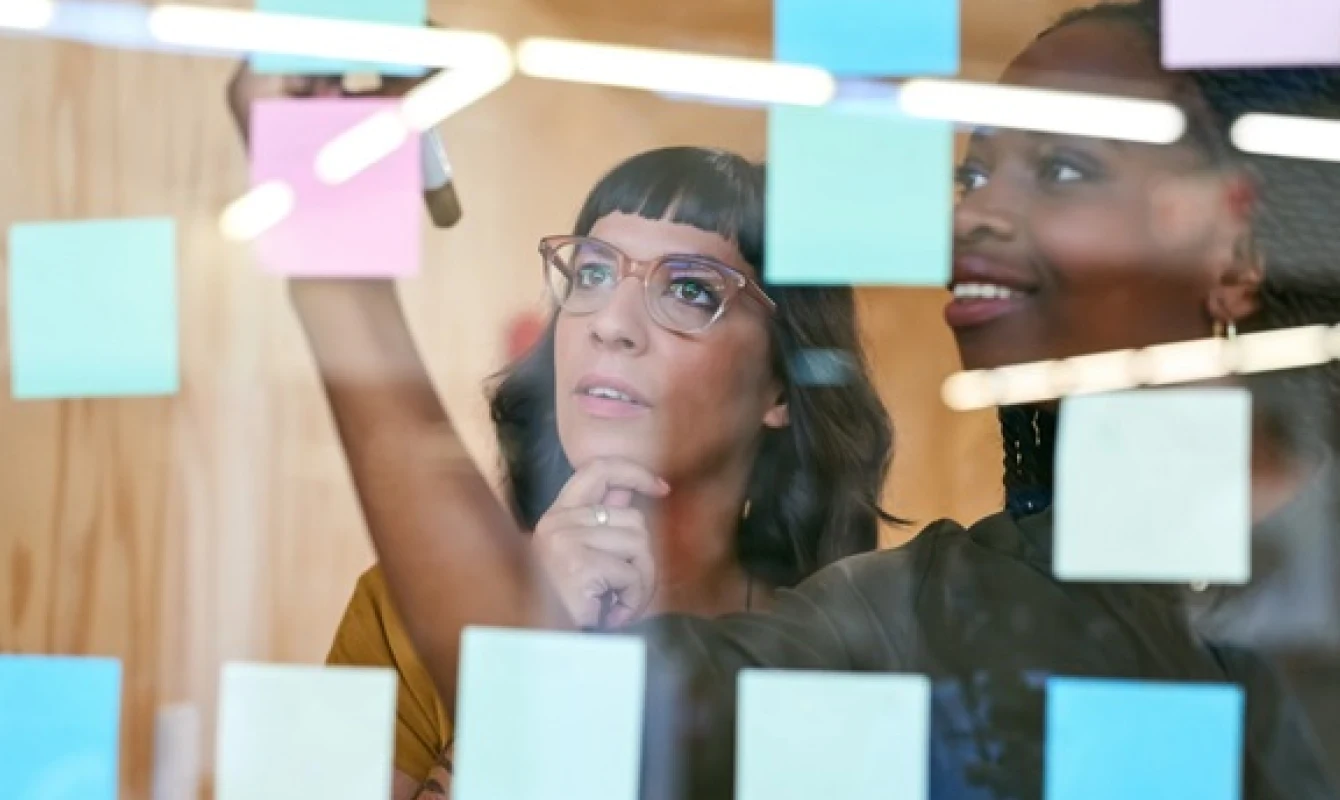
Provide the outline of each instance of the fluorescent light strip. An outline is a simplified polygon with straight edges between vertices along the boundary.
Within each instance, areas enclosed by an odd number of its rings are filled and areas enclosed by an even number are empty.
[[[296,198],[291,185],[281,181],[271,181],[260,185],[230,204],[220,217],[220,229],[224,238],[235,241],[248,241],[256,238],[277,225],[293,212]]]
[[[1161,345],[1140,350],[1115,351],[1055,361],[1029,363],[988,370],[965,371],[950,376],[942,385],[941,396],[949,408],[965,412],[994,406],[1042,402],[1066,396],[1214,379],[1234,374],[1248,374],[1313,366],[1340,358],[1340,326],[1317,325],[1242,335],[1233,340],[1205,339]]]
[[[0,5],[0,28],[33,31],[41,30],[51,23],[55,15],[55,4],[49,0],[4,0]]]
[[[407,140],[409,132],[401,116],[393,111],[385,110],[371,115],[366,119],[338,136],[321,148],[315,160],[315,170],[319,179],[330,185],[339,185],[396,151]]]
[[[517,48],[518,67],[522,73],[531,77],[646,90],[656,92],[766,104],[821,106],[831,101],[836,91],[836,83],[832,75],[818,68],[759,60],[541,38],[527,38]]]
[[[898,102],[901,110],[911,116],[949,121],[967,125],[996,127],[1155,144],[1168,144],[1178,141],[1185,131],[1186,121],[1181,110],[1166,102],[1081,93],[938,79],[912,79],[901,86]]]
[[[1301,159],[1340,162],[1340,121],[1335,120],[1256,113],[1248,113],[1236,120],[1230,130],[1231,141],[1239,150],[1251,153]]]
[[[483,32],[378,24],[237,10],[168,4],[155,7],[149,14],[148,25],[152,37],[167,44],[239,52],[266,52],[357,61],[449,68],[467,66],[479,56],[492,57],[503,42],[499,36]]]

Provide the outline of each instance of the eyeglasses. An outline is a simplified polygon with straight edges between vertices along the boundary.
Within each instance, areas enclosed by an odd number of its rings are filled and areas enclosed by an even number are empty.
[[[692,255],[669,255],[648,261],[639,261],[631,258],[609,243],[594,238],[578,236],[550,236],[542,239],[539,248],[545,267],[549,289],[560,308],[569,314],[591,314],[604,308],[624,278],[637,277],[643,281],[645,307],[653,322],[673,332],[689,334],[702,332],[723,316],[740,292],[757,302],[770,314],[775,312],[775,304],[754,280],[737,270],[708,257]]]

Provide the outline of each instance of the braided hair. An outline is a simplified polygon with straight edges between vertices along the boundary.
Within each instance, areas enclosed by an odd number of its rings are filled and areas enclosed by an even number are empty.
[[[1255,181],[1258,198],[1253,220],[1251,244],[1265,264],[1257,312],[1238,323],[1242,331],[1251,331],[1340,322],[1340,181],[1340,164],[1246,154],[1233,150],[1228,129],[1241,114],[1253,112],[1340,119],[1340,69],[1292,67],[1276,69],[1183,70],[1177,96],[1188,117],[1187,140],[1205,151],[1213,163],[1242,170]],[[1340,449],[1340,365],[1333,361],[1322,366],[1246,376],[1263,424],[1286,446],[1297,452]],[[1032,407],[1011,407],[999,411],[1004,444],[1006,508],[1017,515],[1036,512],[1050,504],[1055,442],[1055,417],[1051,412]],[[1068,12],[1037,38],[1074,23],[1090,21],[1109,21],[1127,24],[1144,34],[1152,54],[1157,57],[1161,35],[1159,0],[1108,2]]]

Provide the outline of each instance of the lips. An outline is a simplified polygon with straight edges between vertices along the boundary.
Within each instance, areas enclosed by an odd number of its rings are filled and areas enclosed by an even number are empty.
[[[976,327],[999,319],[1023,308],[1036,291],[1036,282],[1029,276],[1000,262],[976,255],[956,257],[953,267],[953,274],[949,287],[954,296],[945,309],[945,320],[950,327],[956,329]]]
[[[625,418],[644,414],[650,409],[651,404],[644,394],[627,382],[613,377],[592,374],[583,377],[578,383],[574,392],[577,396],[579,406],[590,415],[601,418]]]

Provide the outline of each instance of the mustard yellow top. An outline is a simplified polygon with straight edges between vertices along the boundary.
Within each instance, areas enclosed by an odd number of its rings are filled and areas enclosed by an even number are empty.
[[[398,674],[398,690],[394,765],[396,769],[422,782],[451,739],[451,725],[443,710],[430,677],[417,655],[392,605],[384,578],[378,566],[361,575],[338,629],[327,660],[327,664],[392,668]]]

